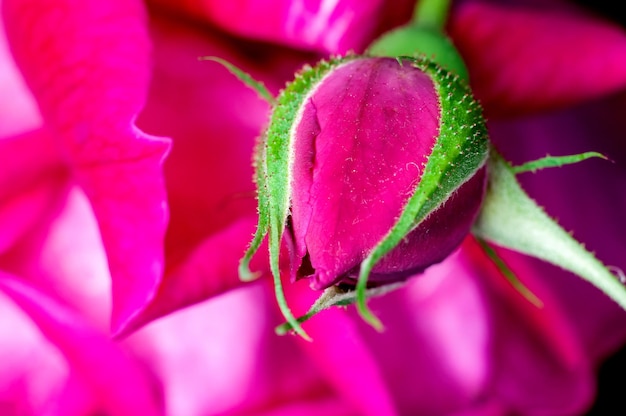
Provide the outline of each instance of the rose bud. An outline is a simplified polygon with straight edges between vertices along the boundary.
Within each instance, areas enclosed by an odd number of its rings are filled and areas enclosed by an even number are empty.
[[[292,279],[310,278],[312,289],[323,289],[333,285],[373,287],[403,280],[446,258],[468,234],[480,207],[486,184],[485,164],[489,147],[481,111],[466,83],[457,76],[424,59],[355,56],[322,63],[304,70],[279,96],[264,139],[260,144],[256,162],[259,205],[259,229],[241,265],[245,275],[249,260],[268,232],[272,271],[279,286],[278,253],[283,233],[290,247]]]
[[[408,61],[400,62],[391,58],[353,59],[331,71],[308,96],[299,111],[298,120],[293,130],[293,157],[291,189],[291,217],[287,234],[292,242],[292,269],[296,278],[309,277],[313,288],[322,289],[337,283],[353,283],[358,276],[360,264],[381,239],[392,229],[420,180],[432,150],[438,139],[441,120],[439,95],[429,75]],[[368,280],[368,285],[378,285],[404,279],[447,257],[460,243],[469,231],[478,211],[483,194],[485,181],[484,169],[480,169],[461,186],[373,268]]]

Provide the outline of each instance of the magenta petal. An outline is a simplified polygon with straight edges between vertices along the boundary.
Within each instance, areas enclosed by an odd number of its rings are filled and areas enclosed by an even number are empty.
[[[323,312],[304,324],[305,329],[315,340],[305,346],[307,351],[330,377],[356,389],[359,383],[349,377],[368,374],[376,383],[359,389],[360,395],[372,401],[391,399],[399,414],[451,415],[457,413],[471,415],[517,415],[578,414],[588,406],[593,397],[594,387],[593,363],[586,354],[568,319],[539,277],[523,274],[527,286],[545,302],[544,308],[538,308],[521,296],[499,273],[469,238],[459,252],[408,282],[404,288],[371,301],[371,308],[385,324],[384,332],[378,333],[360,319],[354,310],[331,309]],[[290,303],[311,304],[303,290],[301,295],[290,294]],[[378,387],[389,396],[381,396]]]
[[[253,232],[256,219],[249,217],[238,221],[221,231],[214,234],[199,245],[196,249],[181,266],[166,275],[154,299],[147,308],[129,322],[127,326],[121,326],[115,336],[123,336],[153,320],[181,308],[191,305],[239,286],[242,284],[238,275],[238,264],[242,254],[245,250]],[[263,260],[267,261],[266,256],[258,255],[253,264],[255,271],[260,265],[256,262],[264,264]]]
[[[136,362],[132,360],[117,346],[104,335],[89,327],[81,318],[31,287],[5,273],[0,273],[0,288],[24,310],[38,326],[44,335],[58,348],[68,361],[72,369],[76,370],[82,379],[90,385],[99,405],[110,415],[159,415],[163,414],[158,392],[153,381]]]
[[[523,282],[543,303],[542,308],[533,305],[509,284],[473,240],[468,240],[463,247],[461,260],[475,277],[487,297],[492,335],[490,342],[489,366],[492,383],[488,388],[500,401],[515,409],[512,413],[537,415],[562,412],[566,414],[578,414],[589,406],[595,394],[594,360],[584,351],[584,341],[577,336],[572,320],[555,293],[546,283],[545,274],[536,274],[522,264],[517,264],[514,269]]]
[[[576,103],[615,91],[626,86],[626,31],[610,22],[582,13],[575,9],[533,9],[476,1],[469,1],[459,5],[452,19],[450,30],[455,43],[465,58],[476,93],[490,116],[512,115],[556,108]]]
[[[9,50],[3,21],[0,17],[0,77],[1,81],[0,86],[0,137],[8,136],[21,133],[33,129],[37,128],[41,125],[42,120],[31,93],[26,86]]]
[[[331,53],[344,53],[351,49],[360,50],[364,48],[379,28],[381,16],[392,13],[384,9],[384,0],[338,0],[334,1],[308,0],[300,1],[282,0],[260,1],[235,1],[231,2],[196,0],[181,2],[173,0],[161,0],[157,2],[176,8],[183,9],[195,16],[215,24],[226,30],[239,36],[317,51]],[[402,1],[402,9],[408,14],[410,5],[408,1]]]
[[[345,410],[348,406],[320,376],[315,366],[300,350],[295,337],[279,337],[272,331],[278,320],[272,288],[263,280],[159,319],[130,337],[124,342],[140,352],[145,362],[156,372],[163,383],[168,415],[260,415],[275,410],[275,414],[300,415],[297,411],[308,408],[306,403],[319,404],[322,410],[329,402],[338,405],[334,411],[319,415],[355,415]]]
[[[325,311],[309,321],[305,325],[306,332],[313,338],[313,342],[299,340],[310,360],[314,362],[329,382],[361,415],[392,416],[397,414],[393,401],[375,357],[368,344],[359,333],[357,324],[345,310],[336,308]],[[320,293],[312,292],[303,281],[286,287],[288,298],[296,310],[303,314]]]
[[[0,254],[9,248],[25,233],[53,214],[58,207],[59,195],[64,193],[69,177],[67,170],[62,164],[57,151],[51,142],[49,134],[44,129],[17,136],[0,139],[0,201]]]
[[[132,125],[144,102],[149,75],[149,41],[147,36],[143,6],[140,1],[62,1],[50,0],[8,1],[3,2],[4,19],[13,51],[27,82],[33,91],[46,121],[62,144],[78,180],[91,202],[100,227],[113,279],[113,298],[112,327],[117,328],[138,311],[152,298],[163,273],[163,238],[167,215],[161,165],[169,146],[167,141],[143,134]]]

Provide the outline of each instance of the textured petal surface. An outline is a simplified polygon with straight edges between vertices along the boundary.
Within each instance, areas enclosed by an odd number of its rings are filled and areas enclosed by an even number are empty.
[[[163,272],[163,236],[167,218],[164,189],[161,172],[161,162],[168,148],[167,142],[144,134],[134,127],[133,122],[145,99],[149,73],[149,47],[142,5],[137,1],[98,2],[94,1],[50,1],[42,0],[16,1],[8,0],[3,2],[5,24],[13,52],[28,84],[33,91],[46,121],[61,144],[77,178],[89,197],[99,223],[113,280],[113,328],[118,327],[144,307],[145,303],[152,297]]]
[[[478,97],[491,117],[517,115],[557,108],[581,102],[626,87],[626,29],[572,8],[518,6],[479,1],[468,1],[460,4],[456,9],[450,24],[451,35],[469,67],[471,81]]]
[[[56,346],[70,365],[90,388],[96,408],[92,412],[103,411],[112,415],[142,414],[149,415],[163,415],[158,389],[155,383],[141,367],[101,333],[92,329],[77,315],[48,298],[33,288],[5,273],[0,273],[0,288],[29,315],[49,341]],[[71,400],[67,397],[66,404],[71,405]]]

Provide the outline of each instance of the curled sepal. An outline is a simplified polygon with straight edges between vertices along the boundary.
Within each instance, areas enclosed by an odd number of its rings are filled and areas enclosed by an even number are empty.
[[[479,245],[505,278],[511,285],[514,288],[525,298],[534,305],[539,308],[543,307],[543,302],[518,279],[514,272],[510,269],[506,263],[490,245],[484,240],[477,237],[476,239]]]
[[[493,243],[546,261],[573,273],[588,281],[602,291],[626,310],[626,289],[618,277],[581,244],[551,218],[546,213],[537,203],[526,194],[516,179],[514,169],[493,149],[489,162],[489,187],[479,217],[472,230],[476,236]]]
[[[585,152],[585,153],[563,156],[548,156],[519,165],[511,167],[512,172],[516,174],[527,172],[535,172],[540,169],[556,167],[561,167],[566,165],[580,162],[587,159],[597,157],[607,160],[608,158],[604,155],[597,152]]]
[[[258,213],[258,219],[257,228],[250,244],[239,264],[239,276],[242,281],[252,281],[259,277],[260,273],[250,271],[250,260],[258,250],[268,232],[269,226],[269,197],[266,182],[267,174],[265,170],[265,149],[264,136],[262,136],[257,144],[254,154],[254,165],[255,173],[254,177],[257,189]]]
[[[274,105],[276,101],[275,97],[271,93],[262,82],[256,80],[250,75],[229,62],[221,58],[212,56],[199,57],[199,60],[204,61],[212,61],[220,64],[235,76],[245,85],[257,92],[257,94],[271,105]]]
[[[440,100],[440,124],[439,135],[429,157],[422,176],[399,218],[389,232],[375,246],[361,264],[356,288],[357,308],[362,317],[375,328],[382,329],[382,324],[366,307],[366,290],[368,277],[377,262],[394,248],[430,214],[443,204],[451,195],[478,172],[485,165],[489,152],[489,141],[481,107],[474,98],[468,85],[457,75],[445,70],[435,63],[427,60],[417,59],[412,62],[431,77]]]
[[[252,281],[259,277],[261,273],[252,272],[249,267],[251,259],[258,250],[269,229],[269,197],[266,182],[267,175],[265,165],[265,150],[264,137],[262,136],[259,140],[254,153],[255,180],[257,188],[258,212],[258,224],[252,241],[240,262],[238,272],[241,280],[246,281]],[[229,62],[221,58],[212,56],[198,57],[202,61],[210,61],[218,63],[225,67],[228,71],[236,77],[245,85],[256,91],[258,95],[272,105],[276,104],[275,98],[262,82],[256,80],[250,75]]]
[[[355,290],[349,290],[336,286],[331,286],[323,291],[322,294],[311,307],[307,313],[296,320],[301,324],[321,312],[334,306],[347,306],[355,303],[357,299]],[[366,294],[367,299],[384,295],[400,288],[406,284],[406,280],[373,288],[367,289]],[[278,326],[275,330],[278,335],[286,335],[292,328],[291,324],[287,322]]]

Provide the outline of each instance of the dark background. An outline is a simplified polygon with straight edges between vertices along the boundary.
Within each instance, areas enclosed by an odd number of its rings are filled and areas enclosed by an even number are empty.
[[[626,374],[626,347],[624,347],[613,356],[603,363],[600,369],[598,395],[594,405],[587,414],[587,416],[626,415],[626,383],[623,378]],[[620,24],[626,28],[626,13],[624,10],[624,2],[620,0],[572,0],[573,2],[591,10],[596,13],[615,22]]]

